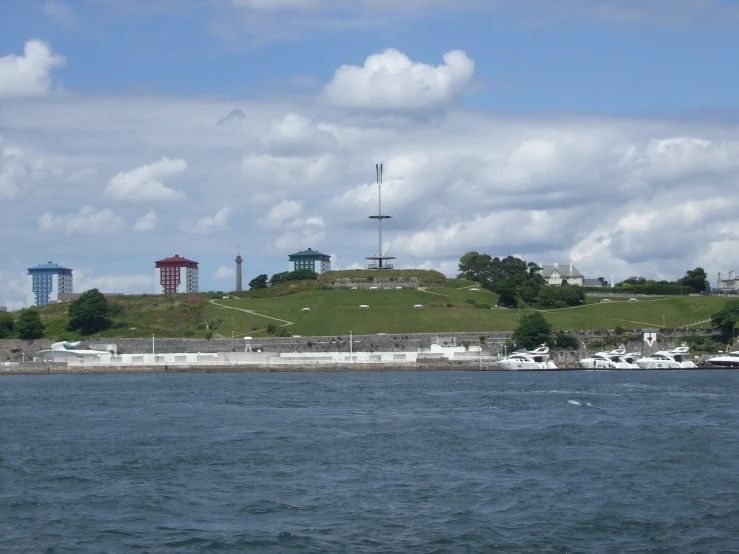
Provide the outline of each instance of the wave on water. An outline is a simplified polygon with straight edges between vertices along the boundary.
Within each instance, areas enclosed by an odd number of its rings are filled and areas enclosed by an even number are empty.
[[[0,520],[0,552],[10,554],[33,552],[135,552],[174,554],[217,550],[223,553],[339,552],[343,554],[447,552],[736,552],[739,502],[739,373],[613,373],[597,377],[581,372],[507,374],[419,372],[252,376],[182,374],[138,376],[14,376],[0,382],[0,479],[4,511]]]
[[[585,406],[592,407],[592,403],[590,402],[583,402],[571,399],[569,399],[567,404],[580,406],[584,404]]]

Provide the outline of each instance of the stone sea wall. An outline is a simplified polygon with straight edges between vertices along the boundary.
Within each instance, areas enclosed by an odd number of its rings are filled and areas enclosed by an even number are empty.
[[[352,350],[357,351],[391,351],[406,352],[429,348],[434,343],[446,346],[483,345],[483,349],[496,354],[502,350],[505,341],[511,337],[511,332],[470,332],[466,333],[408,333],[365,335],[355,335],[352,339]],[[629,351],[649,353],[677,345],[679,338],[687,334],[711,334],[709,329],[672,329],[658,332],[658,341],[650,348],[642,342],[642,331],[637,330],[618,338],[605,330],[571,331],[580,341],[580,351],[555,353],[560,363],[585,357],[598,350],[610,350],[623,342]],[[318,352],[333,351],[348,352],[350,348],[350,335],[327,336],[268,338],[256,338],[250,341],[253,350],[261,349],[266,352]],[[163,338],[154,340],[154,350],[159,353],[186,352],[190,353],[239,352],[244,350],[245,341],[239,338],[199,339],[169,339]],[[0,361],[22,361],[24,353],[26,359],[33,358],[39,350],[50,348],[51,341],[42,339],[33,341],[17,340],[0,340]],[[94,349],[107,350],[110,345],[116,345],[118,353],[139,354],[152,352],[152,338],[111,338],[83,341],[83,346]]]

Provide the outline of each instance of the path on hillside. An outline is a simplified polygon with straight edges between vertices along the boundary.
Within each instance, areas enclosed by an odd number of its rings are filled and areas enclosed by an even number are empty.
[[[426,290],[425,288],[419,288],[415,290],[417,290],[421,292],[427,293],[429,294],[441,296],[446,298],[450,298],[449,296],[444,294]]]
[[[213,299],[209,301],[210,303],[219,307],[236,310],[239,311],[260,317],[266,318],[281,322],[284,324],[280,326],[289,326],[294,324],[294,322],[262,314],[252,310],[230,306],[224,305]]]
[[[617,321],[623,323],[635,323],[638,325],[646,325],[650,327],[661,327],[660,323],[648,323],[645,321],[634,321],[630,319],[622,319],[614,317],[610,317],[600,316],[606,321]],[[551,310],[535,310],[547,314],[555,314],[562,310],[571,310],[577,308],[584,308],[588,306],[600,306],[600,304],[585,304],[581,306],[569,306],[566,308],[558,308]],[[589,315],[571,314],[577,317],[593,317]]]

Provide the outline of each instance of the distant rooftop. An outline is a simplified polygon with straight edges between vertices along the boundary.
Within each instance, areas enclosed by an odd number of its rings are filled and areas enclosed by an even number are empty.
[[[551,265],[545,264],[547,265],[543,265],[541,274],[543,278],[547,278],[552,275],[555,271],[564,278],[568,278],[583,277],[583,274],[572,265],[572,271],[570,271],[570,264],[565,264]]]
[[[298,257],[321,257],[330,258],[330,256],[308,248],[307,250],[296,252],[298,253],[289,254],[289,258]]]
[[[72,269],[58,265],[50,261],[46,263],[38,265],[34,267],[28,268],[27,267],[28,271],[51,270],[72,271]]]
[[[197,264],[198,262],[193,261],[175,254],[175,256],[156,261],[155,264],[164,263],[182,263]]]

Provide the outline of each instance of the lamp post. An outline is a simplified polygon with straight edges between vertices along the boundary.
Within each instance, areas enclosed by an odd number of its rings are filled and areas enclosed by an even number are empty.
[[[156,335],[152,334],[152,353],[154,356],[155,352],[155,336]]]

